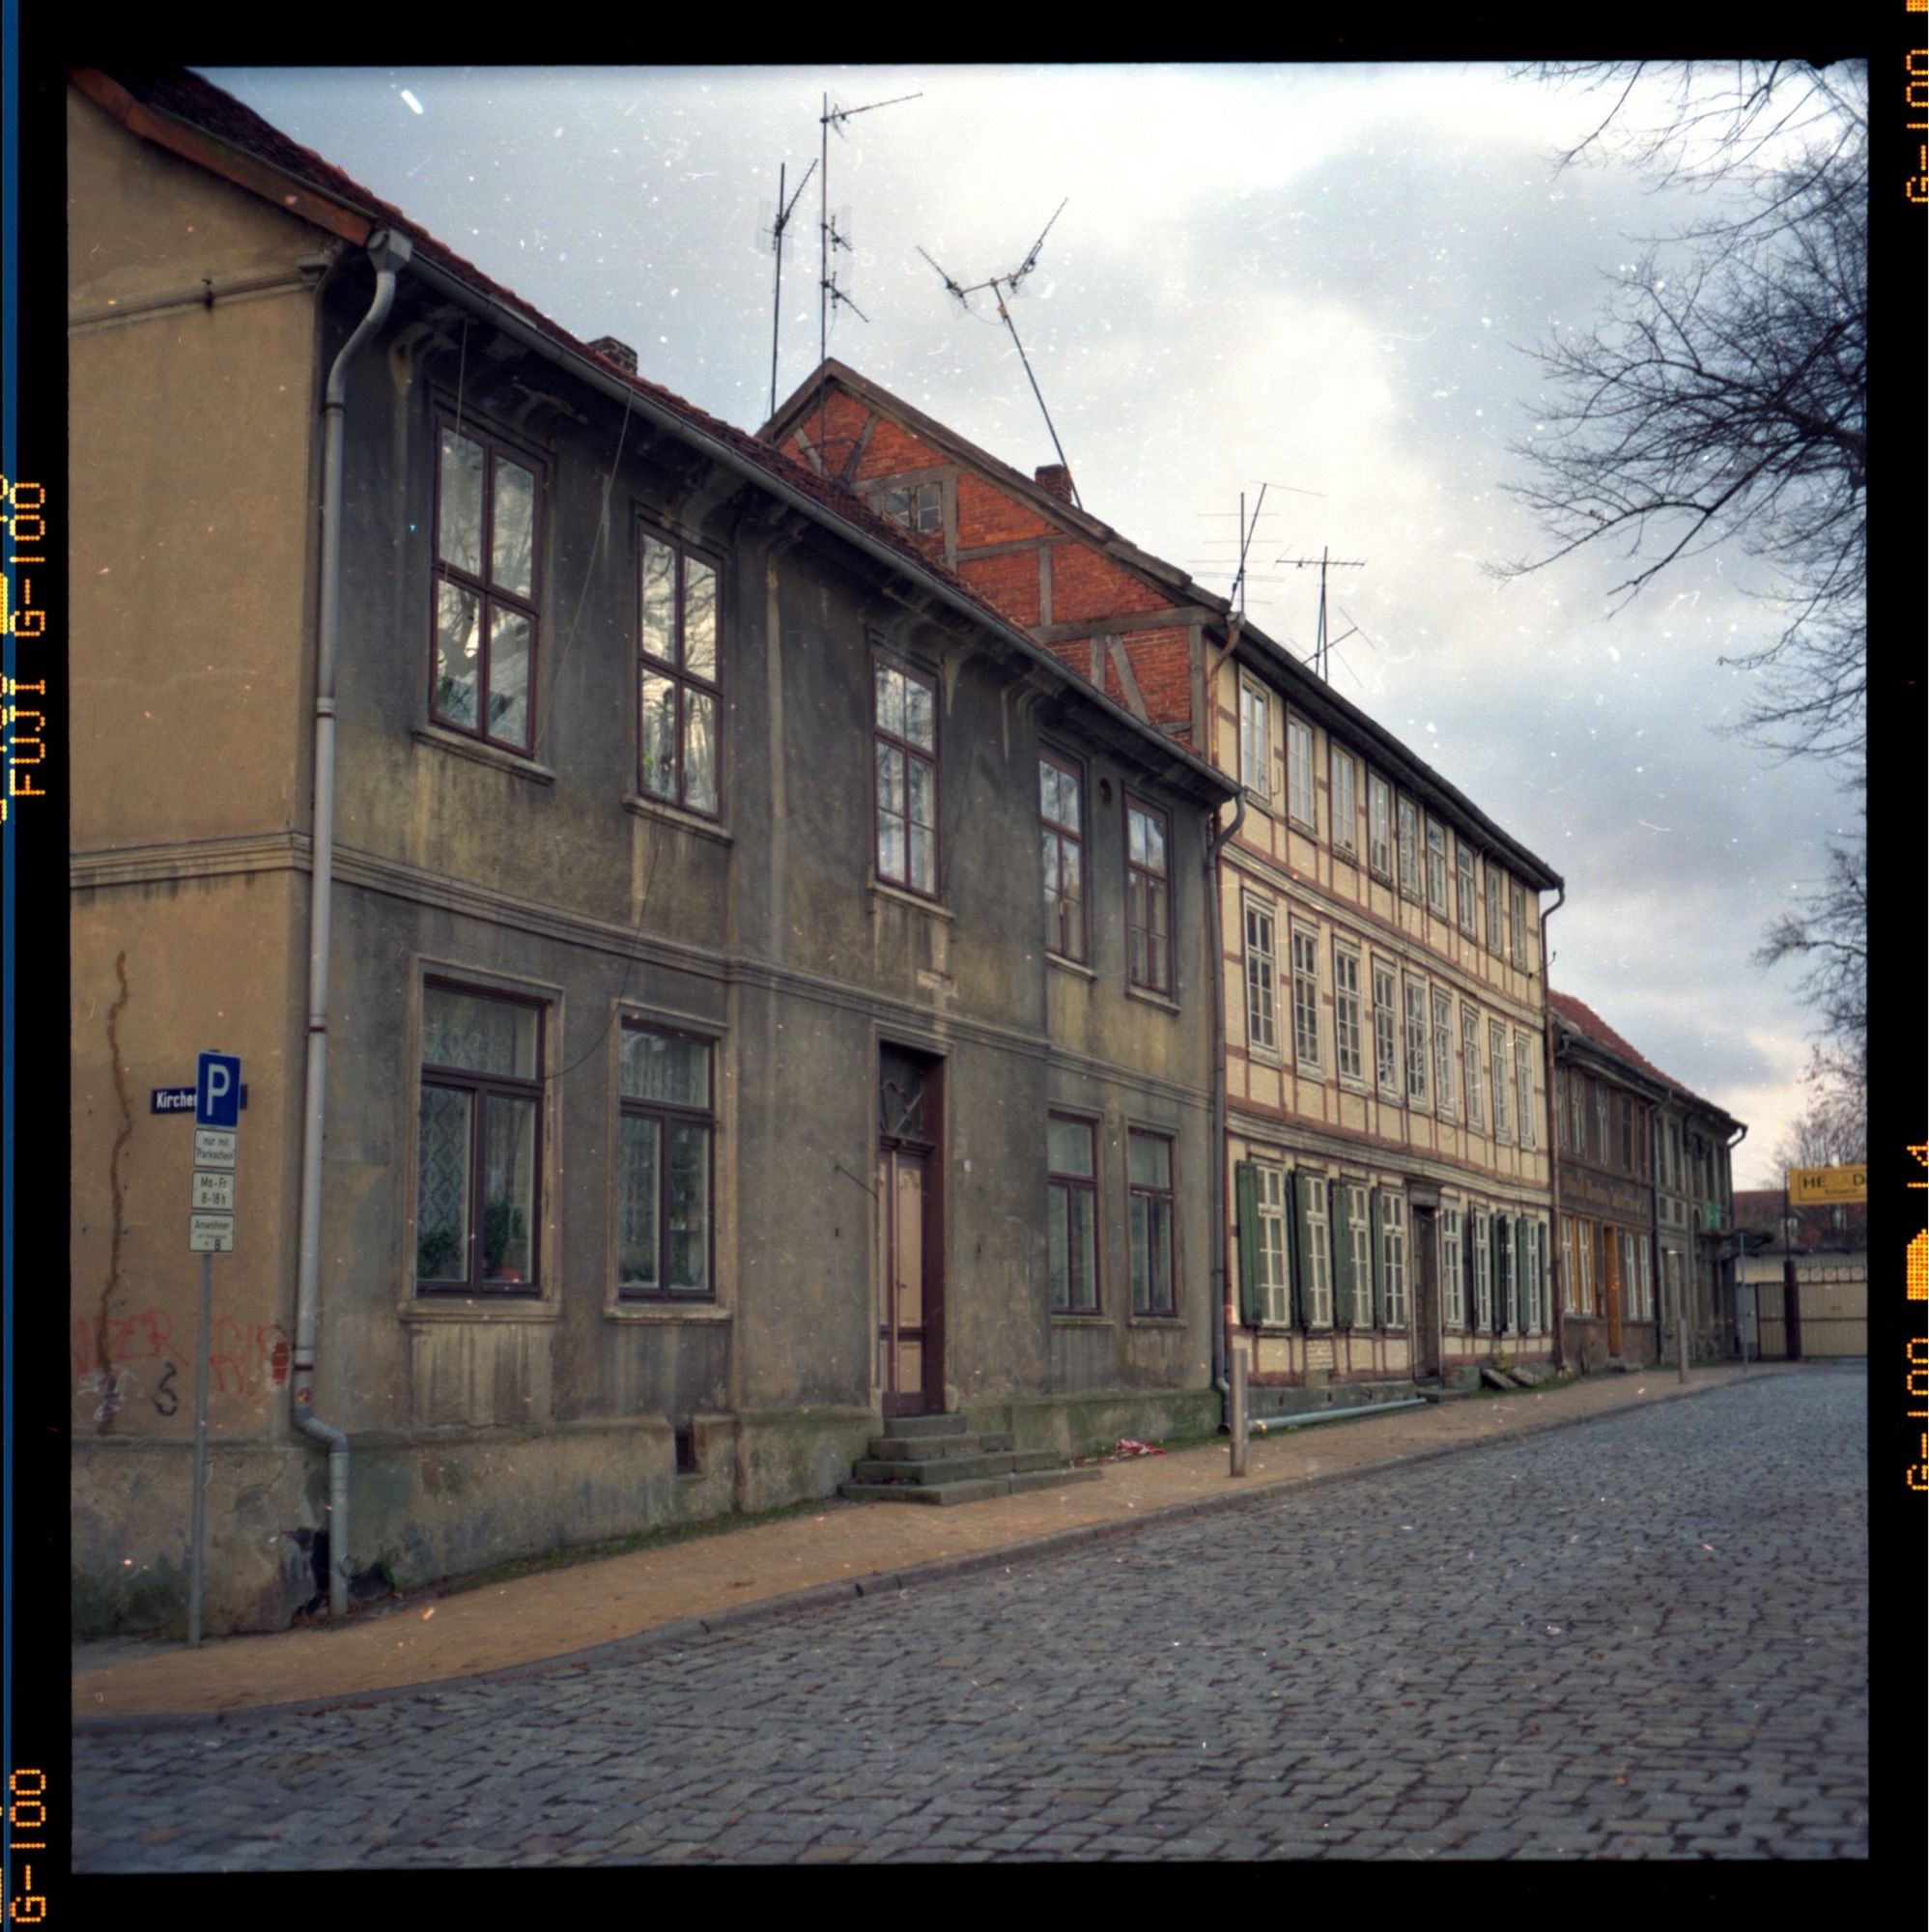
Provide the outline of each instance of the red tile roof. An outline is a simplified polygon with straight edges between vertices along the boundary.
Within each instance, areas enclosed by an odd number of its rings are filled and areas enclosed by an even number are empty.
[[[1583,1002],[1548,987],[1547,998],[1548,1009],[1578,1032],[1586,1040],[1671,1090],[1675,1094],[1726,1119],[1734,1119],[1722,1109],[1706,1100],[1650,1062]]]

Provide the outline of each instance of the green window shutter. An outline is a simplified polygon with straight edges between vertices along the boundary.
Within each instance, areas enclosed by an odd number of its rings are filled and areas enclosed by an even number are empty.
[[[1303,1330],[1311,1325],[1312,1268],[1306,1197],[1307,1178],[1302,1172],[1291,1175],[1293,1250],[1291,1318],[1294,1324]]]
[[[1477,1328],[1477,1315],[1475,1255],[1475,1210],[1469,1204],[1464,1210],[1462,1223],[1461,1263],[1464,1286],[1463,1302],[1468,1331]]]
[[[1334,1321],[1336,1325],[1351,1322],[1353,1319],[1350,1219],[1345,1218],[1348,1211],[1347,1188],[1335,1181],[1329,1189],[1329,1226],[1333,1240]]]
[[[1530,1223],[1524,1217],[1517,1223],[1517,1275],[1518,1286],[1519,1327],[1524,1331],[1537,1327],[1536,1313],[1537,1298],[1532,1267]]]
[[[1510,1240],[1511,1224],[1508,1216],[1497,1214],[1493,1217],[1493,1255],[1494,1328],[1497,1333],[1504,1333],[1512,1328],[1511,1306],[1513,1289],[1512,1255]]]
[[[1370,1195],[1371,1268],[1371,1325],[1383,1327],[1385,1323],[1385,1288],[1382,1250],[1382,1193],[1375,1189]]]
[[[1238,1307],[1241,1323],[1249,1327],[1258,1327],[1262,1318],[1256,1172],[1252,1162],[1238,1162],[1234,1166],[1236,1233],[1238,1249]]]

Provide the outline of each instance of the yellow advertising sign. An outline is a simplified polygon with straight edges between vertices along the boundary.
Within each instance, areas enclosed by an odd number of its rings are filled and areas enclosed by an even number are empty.
[[[1787,1193],[1791,1207],[1820,1206],[1867,1202],[1866,1166],[1856,1165],[1790,1169],[1787,1173]]]

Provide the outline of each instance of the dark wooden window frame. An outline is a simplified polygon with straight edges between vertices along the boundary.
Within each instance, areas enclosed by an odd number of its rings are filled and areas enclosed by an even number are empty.
[[[1177,1000],[1173,982],[1174,923],[1171,816],[1163,809],[1129,791],[1124,793],[1128,989],[1168,1001]],[[1160,872],[1135,863],[1131,856],[1131,815],[1136,810],[1158,826],[1166,863]],[[1166,913],[1158,959],[1153,960],[1150,923],[1141,925],[1135,919],[1137,882],[1145,880],[1149,914],[1154,893],[1161,897]],[[1133,934],[1144,932],[1147,941],[1144,951],[1150,978],[1139,978],[1134,969]]]
[[[536,740],[541,636],[540,607],[543,589],[544,507],[550,469],[546,460],[448,409],[440,409],[434,416],[434,486],[429,535],[432,562],[429,630],[428,716],[436,726],[524,756],[532,756]],[[440,624],[440,585],[445,581],[477,596],[482,637],[477,684],[477,724],[467,725],[441,715],[437,706]],[[442,438],[444,430],[482,446],[485,455],[478,556],[484,575],[475,575],[442,558],[440,513],[443,490]],[[534,475],[530,549],[530,591],[527,599],[496,585],[487,574],[493,562],[496,462],[498,453]],[[527,736],[521,742],[493,734],[488,728],[493,629],[497,609],[525,617],[530,626],[525,706]]]
[[[637,630],[635,782],[639,799],[669,805],[714,821],[722,818],[723,803],[723,730],[725,709],[722,682],[724,660],[724,560],[720,554],[679,537],[647,519],[638,517],[636,556],[638,611]],[[645,783],[642,765],[646,737],[643,713],[643,680],[646,673],[668,679],[675,689],[674,784],[667,795]],[[643,615],[644,538],[662,545],[675,555],[672,597],[676,633],[674,661],[653,656],[646,647]],[[707,678],[685,668],[684,661],[685,590],[687,564],[692,557],[711,569],[716,580],[715,675]],[[712,771],[715,807],[692,804],[687,797],[687,722],[691,693],[710,697],[713,706]]]
[[[1090,1195],[1089,1225],[1092,1244],[1091,1261],[1092,1300],[1089,1305],[1052,1302],[1050,1312],[1055,1315],[1092,1316],[1104,1314],[1102,1245],[1099,1236],[1100,1223],[1098,1122],[1091,1117],[1052,1108],[1048,1113],[1047,1179],[1048,1205],[1048,1232],[1051,1208],[1050,1197],[1054,1190],[1082,1191]],[[1049,1122],[1061,1122],[1086,1129],[1092,1151],[1092,1172],[1088,1177],[1065,1173],[1050,1167]],[[1066,1220],[1068,1247],[1073,1221],[1067,1200]]]
[[[545,1066],[548,1004],[543,1000],[438,974],[424,978],[423,990],[438,989],[529,1009],[536,1015],[534,1077],[528,1079],[435,1065],[417,1054],[418,1114],[416,1132],[419,1138],[419,1091],[423,1086],[470,1094],[468,1160],[468,1216],[467,1272],[463,1281],[414,1278],[418,1297],[539,1298],[542,1294]],[[532,1103],[535,1133],[531,1152],[532,1192],[528,1233],[530,1280],[515,1282],[490,1281],[482,1278],[483,1220],[485,1198],[486,1099],[491,1095]]]
[[[1076,786],[1079,805],[1079,826],[1072,828],[1044,814],[1041,785],[1040,811],[1042,829],[1054,841],[1052,884],[1056,898],[1048,901],[1046,952],[1077,964],[1086,964],[1089,957],[1089,896],[1090,867],[1087,863],[1085,827],[1090,820],[1090,795],[1083,762],[1050,744],[1039,745],[1038,759],[1041,766],[1049,764]],[[1064,876],[1064,852],[1066,845],[1077,849],[1080,895],[1076,902],[1076,932],[1071,931],[1064,911],[1065,902],[1061,889]]]
[[[1130,1312],[1140,1318],[1173,1319],[1177,1316],[1177,1223],[1176,1208],[1177,1190],[1176,1136],[1158,1129],[1128,1126],[1126,1138],[1127,1225],[1128,1250],[1136,1260],[1132,1224],[1132,1205],[1141,1199],[1152,1204],[1163,1203],[1166,1234],[1167,1283],[1171,1297],[1169,1306],[1139,1306],[1135,1300]],[[1165,1186],[1133,1180],[1131,1171],[1131,1144],[1137,1138],[1162,1143],[1167,1151]],[[1152,1251],[1149,1244],[1146,1255],[1146,1278],[1149,1294],[1152,1279]],[[1148,1208],[1148,1237],[1154,1211]]]
[[[667,1284],[667,1162],[662,1151],[667,1145],[667,1132],[660,1140],[656,1214],[657,1236],[657,1289],[623,1284],[619,1276],[616,1286],[619,1302],[632,1303],[713,1304],[716,1300],[716,1194],[718,1120],[716,1110],[716,1038],[708,1035],[661,1024],[647,1018],[624,1016],[619,1030],[686,1041],[706,1049],[710,1106],[703,1108],[623,1095],[620,1084],[620,1051],[618,1063],[618,1117],[656,1119],[664,1129],[672,1124],[702,1126],[708,1133],[705,1179],[705,1289],[671,1289]]]
[[[943,752],[942,681],[935,671],[927,670],[873,639],[869,697],[871,753],[866,773],[867,791],[871,807],[871,861],[877,880],[933,903],[940,901],[944,883],[944,856],[942,833],[942,755]],[[908,682],[922,686],[931,694],[933,746],[928,750],[886,729],[877,712],[876,671],[880,667],[896,672]],[[884,868],[877,792],[876,751],[881,744],[893,748],[905,757],[904,876],[893,875]],[[927,889],[911,882],[910,772],[914,761],[931,768],[933,884]]]

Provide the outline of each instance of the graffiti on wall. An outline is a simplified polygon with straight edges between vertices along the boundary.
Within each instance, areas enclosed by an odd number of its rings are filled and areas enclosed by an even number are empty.
[[[71,1349],[77,1401],[90,1406],[92,1421],[104,1422],[145,1390],[158,1415],[173,1416],[192,1384],[193,1342],[191,1333],[177,1344],[168,1313],[150,1308],[98,1321],[78,1319],[71,1324]],[[291,1350],[279,1323],[247,1324],[228,1316],[216,1316],[211,1322],[209,1376],[211,1393],[240,1397],[259,1407],[269,1392],[286,1386]]]

